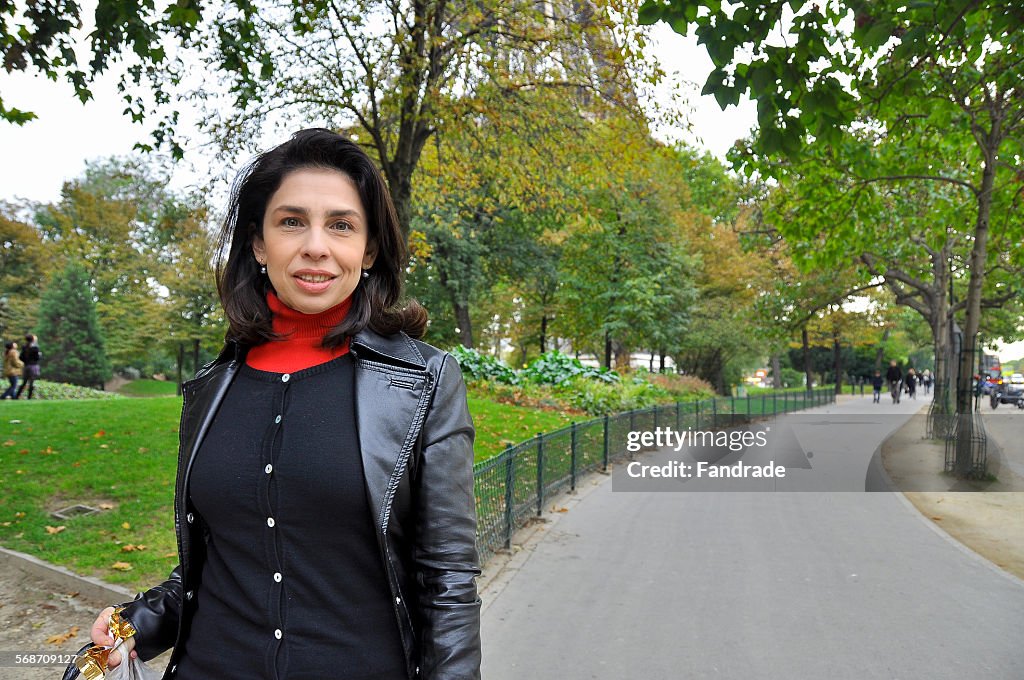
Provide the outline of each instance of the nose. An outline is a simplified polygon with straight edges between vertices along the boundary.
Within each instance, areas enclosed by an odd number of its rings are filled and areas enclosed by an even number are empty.
[[[312,228],[306,231],[306,237],[303,243],[303,250],[302,254],[306,257],[315,261],[325,258],[329,255],[329,250],[327,244],[327,239],[326,228],[321,225],[314,225]]]

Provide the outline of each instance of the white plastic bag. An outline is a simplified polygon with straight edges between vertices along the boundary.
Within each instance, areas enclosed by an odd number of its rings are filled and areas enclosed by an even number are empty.
[[[134,647],[134,639],[129,638],[125,640],[118,640],[113,649],[121,653],[122,661],[118,666],[106,672],[103,680],[160,680],[163,673],[149,666],[138,658],[131,658],[130,653]]]

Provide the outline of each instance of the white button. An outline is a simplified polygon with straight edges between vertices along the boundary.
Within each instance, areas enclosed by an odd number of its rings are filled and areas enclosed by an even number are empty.
[[[272,464],[267,464],[265,468],[265,473],[269,474],[272,472],[273,468]]]
[[[187,522],[191,524],[192,523],[194,522],[194,516],[191,512],[187,514]]]
[[[192,599],[194,595],[194,591],[191,590],[186,592],[185,596],[187,600],[191,600]]]
[[[290,379],[290,374],[286,373],[282,376],[282,382],[288,382]]]
[[[282,419],[282,417],[281,415],[277,415],[275,419],[275,423],[280,423]]]
[[[280,583],[282,580],[282,575],[280,572],[276,572],[275,574],[274,572],[273,578],[275,582]]]
[[[281,638],[282,640],[283,635],[282,631],[280,629],[276,629],[274,633],[276,639],[280,640]]]
[[[274,518],[270,517],[267,520],[267,524],[270,528],[275,526],[275,522]]]
[[[396,604],[400,604],[401,602],[401,598],[399,597],[397,597],[395,598]]]
[[[170,669],[170,673],[172,674],[176,673],[177,666],[176,664]]]

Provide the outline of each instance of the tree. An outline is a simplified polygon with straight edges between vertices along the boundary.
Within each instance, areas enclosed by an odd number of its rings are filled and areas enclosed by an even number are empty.
[[[0,202],[0,295],[4,299],[5,315],[0,321],[0,337],[8,338],[22,335],[35,326],[39,301],[44,285],[44,274],[50,267],[47,250],[38,230],[17,218],[15,207]]]
[[[376,0],[307,1],[231,3],[191,39],[194,50],[163,75],[156,74],[154,86],[206,103],[203,125],[229,153],[273,125],[313,121],[349,133],[374,153],[388,181],[403,230],[408,236],[412,214],[413,179],[427,142],[469,111],[475,116],[499,119],[504,112],[475,97],[481,82],[501,89],[511,98],[543,88],[566,94],[591,114],[606,106],[635,105],[632,77],[646,69],[640,54],[635,5],[623,4],[490,0],[395,3]],[[195,52],[220,79],[220,87],[187,78]]]
[[[649,2],[643,13],[644,20],[667,19],[683,34],[692,24],[716,66],[704,87],[725,107],[749,91],[758,101],[758,135],[750,147],[753,154],[799,159],[809,148],[837,149],[861,184],[910,182],[959,187],[970,197],[970,252],[967,262],[962,351],[960,358],[956,411],[967,415],[971,409],[970,379],[982,313],[990,243],[1001,229],[1017,235],[1008,241],[1020,241],[1020,220],[1001,221],[999,211],[1015,210],[1022,188],[1020,164],[1024,131],[1024,59],[1020,53],[1024,32],[1024,7],[1005,0],[960,0],[948,3],[850,0],[832,3],[785,2],[781,0],[750,0],[725,7],[720,3],[674,0],[669,3]],[[958,444],[957,468],[962,471],[969,465],[969,436]],[[768,36],[778,30],[785,42],[779,46]],[[873,144],[886,145],[887,151],[878,155]],[[927,142],[937,143],[937,158]]]
[[[79,263],[71,261],[61,274],[55,275],[44,293],[40,309],[40,322],[38,330],[40,345],[44,350],[45,374],[56,380],[91,387],[101,387],[111,375],[110,366],[105,353],[103,336],[100,331],[94,300],[86,271]]]

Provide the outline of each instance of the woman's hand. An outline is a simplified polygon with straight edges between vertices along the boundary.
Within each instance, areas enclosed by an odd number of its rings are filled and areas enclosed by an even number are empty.
[[[91,641],[98,646],[107,647],[113,646],[115,641],[109,634],[109,623],[111,615],[115,612],[115,607],[108,607],[102,610],[92,626],[91,633]],[[134,639],[130,638],[124,642],[119,650],[111,652],[108,658],[107,667],[112,669],[118,666],[121,662],[121,648],[129,650],[131,658],[137,658],[137,652],[134,651]]]

